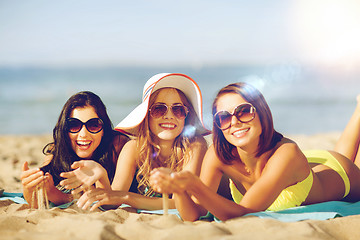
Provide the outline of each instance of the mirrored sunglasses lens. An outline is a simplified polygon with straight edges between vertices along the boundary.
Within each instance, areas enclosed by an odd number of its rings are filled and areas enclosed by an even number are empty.
[[[76,119],[69,119],[67,122],[67,127],[69,132],[74,133],[76,133],[80,131],[82,127],[82,122],[80,120]]]
[[[235,114],[238,120],[245,123],[251,121],[253,119],[254,115],[254,110],[251,105],[243,105],[241,106],[240,106],[236,109]]]
[[[100,132],[102,130],[103,126],[103,122],[98,118],[96,118],[89,120],[86,124],[86,128],[87,128],[89,132],[94,133]]]
[[[152,106],[150,110],[150,113],[153,118],[159,118],[165,114],[167,110],[167,106],[163,104],[156,104]]]
[[[187,111],[185,107],[186,106],[180,105],[174,105],[173,107],[172,105],[172,109],[171,107],[173,113],[176,118],[180,119],[184,119],[187,115]]]
[[[221,129],[225,129],[229,127],[231,122],[232,115],[230,113],[226,112],[221,112],[216,115],[215,120],[216,125]]]

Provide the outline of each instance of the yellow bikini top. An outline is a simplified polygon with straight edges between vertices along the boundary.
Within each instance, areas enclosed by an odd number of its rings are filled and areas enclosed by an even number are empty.
[[[313,174],[311,170],[308,177],[302,181],[295,184],[284,189],[277,198],[267,210],[274,211],[278,211],[293,207],[300,206],[306,199],[311,189],[313,182]],[[231,193],[234,201],[239,204],[243,196],[239,191],[236,186],[230,178],[229,188],[230,186]]]

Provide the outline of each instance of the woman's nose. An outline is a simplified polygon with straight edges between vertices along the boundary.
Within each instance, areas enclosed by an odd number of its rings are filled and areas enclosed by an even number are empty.
[[[86,128],[84,124],[79,132],[79,136],[82,136],[83,137],[87,135],[88,134],[88,130]]]
[[[233,115],[231,118],[231,126],[233,126],[237,124],[242,123],[236,118],[237,117]]]
[[[169,106],[166,112],[163,117],[167,119],[171,118],[175,118],[174,117],[172,110],[170,108]]]

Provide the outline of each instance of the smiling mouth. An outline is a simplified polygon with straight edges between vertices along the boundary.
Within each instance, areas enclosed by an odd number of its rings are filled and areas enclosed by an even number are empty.
[[[236,137],[241,137],[242,136],[250,130],[250,128],[245,128],[247,129],[242,129],[234,132],[232,135],[234,135]]]
[[[76,144],[80,147],[86,148],[90,146],[91,145],[91,141],[76,141]]]
[[[166,129],[175,129],[176,125],[175,124],[167,123],[163,123],[165,124],[160,124],[160,127]]]

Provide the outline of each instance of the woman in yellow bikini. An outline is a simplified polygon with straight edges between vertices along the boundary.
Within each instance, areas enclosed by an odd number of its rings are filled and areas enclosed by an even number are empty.
[[[360,97],[355,111],[340,139],[334,151],[315,150],[302,152],[295,142],[283,136],[274,130],[271,112],[262,94],[256,89],[246,83],[235,83],[227,86],[220,90],[214,101],[212,110],[214,115],[213,134],[213,145],[208,149],[203,162],[200,177],[185,171],[173,173],[166,169],[157,169],[153,171],[150,179],[153,189],[158,192],[173,193],[176,197],[176,206],[184,220],[193,221],[209,211],[222,221],[254,212],[268,210],[276,211],[292,207],[334,200],[341,200],[356,201],[360,200],[360,171],[359,167],[360,159],[359,147],[360,137]],[[223,174],[230,178],[230,189],[234,202],[216,194]]]

